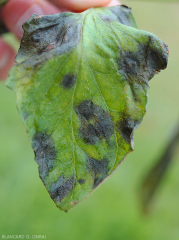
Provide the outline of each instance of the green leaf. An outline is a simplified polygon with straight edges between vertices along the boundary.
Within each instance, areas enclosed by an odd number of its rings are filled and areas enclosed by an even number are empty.
[[[167,66],[168,50],[167,45],[154,35],[144,31],[137,30],[135,22],[130,9],[125,6],[117,6],[115,7],[90,9],[82,13],[64,13],[47,16],[38,16],[34,14],[28,21],[23,24],[24,34],[16,60],[18,63],[12,68],[7,85],[16,92],[18,109],[21,117],[27,129],[35,154],[35,159],[39,166],[40,176],[51,197],[60,209],[67,211],[80,201],[86,197],[115,170],[128,153],[133,150],[133,130],[137,128],[141,122],[146,110],[148,82],[156,73]]]

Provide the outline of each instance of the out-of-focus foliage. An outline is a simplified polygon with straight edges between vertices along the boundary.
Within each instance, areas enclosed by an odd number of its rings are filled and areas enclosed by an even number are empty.
[[[178,152],[179,146],[179,126],[177,126],[170,141],[169,142],[164,152],[158,161],[154,166],[149,172],[146,177],[142,185],[141,190],[141,198],[143,210],[146,214],[150,209],[149,207],[153,198],[154,193],[156,192],[159,185],[167,172],[168,169],[171,163],[171,162]]]

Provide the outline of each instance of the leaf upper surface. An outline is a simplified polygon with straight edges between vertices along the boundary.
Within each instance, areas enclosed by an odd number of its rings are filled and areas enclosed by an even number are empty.
[[[115,7],[90,9],[82,13],[64,13],[47,16],[39,16],[34,13],[29,20],[23,24],[24,34],[16,60],[17,64],[12,68],[7,85],[16,92],[18,109],[21,117],[26,126],[35,154],[35,159],[39,166],[40,176],[51,197],[60,209],[67,211],[91,193],[104,179],[110,175],[129,152],[133,150],[133,132],[140,124],[146,111],[148,82],[156,73],[167,66],[168,50],[167,45],[154,35],[147,32],[138,30],[130,9],[125,6],[117,6]]]

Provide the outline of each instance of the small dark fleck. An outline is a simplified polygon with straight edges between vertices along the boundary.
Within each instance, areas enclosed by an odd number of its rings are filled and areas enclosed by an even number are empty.
[[[76,76],[71,74],[66,74],[63,79],[62,84],[63,87],[69,89],[73,87],[76,81]]]
[[[79,179],[78,181],[81,185],[85,183],[85,180],[83,179]]]
[[[39,170],[40,176],[44,181],[44,178],[52,168],[53,168],[56,157],[56,153],[54,144],[50,136],[45,133],[36,133],[32,141],[32,146],[34,150],[35,155],[35,159],[39,166]]]
[[[69,179],[64,178],[66,177],[61,176],[57,181],[57,182],[51,184],[50,195],[53,200],[60,202],[67,196],[68,196],[71,191],[73,190],[75,183],[75,177],[73,176]]]

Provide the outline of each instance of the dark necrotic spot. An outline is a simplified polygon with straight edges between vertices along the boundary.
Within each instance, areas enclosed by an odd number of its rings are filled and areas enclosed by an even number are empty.
[[[133,137],[133,128],[129,126],[127,121],[123,121],[123,125],[121,130],[123,135],[123,136],[128,143],[130,143],[130,142]]]
[[[80,115],[87,120],[89,120],[93,118],[94,112],[94,105],[92,101],[90,100],[88,100],[83,102],[77,107],[79,108],[77,108]]]
[[[53,55],[56,55],[68,52],[75,48],[80,41],[81,37],[81,24],[77,21],[81,17],[77,15],[73,17],[67,13],[60,13],[62,14],[57,14],[39,17],[33,14],[23,25],[24,33],[19,51],[16,60],[23,61],[32,57],[33,56],[45,55],[44,58],[41,58],[41,62],[46,60]],[[50,50],[52,55],[46,54],[46,49],[47,47],[49,52]],[[31,64],[33,66],[33,60]]]
[[[33,34],[32,37],[32,42],[35,43],[35,44],[40,42],[40,34],[41,33],[37,32]]]
[[[138,96],[135,93],[133,83],[137,81],[137,83],[142,84],[148,84],[148,80],[152,78],[155,72],[155,69],[151,68],[151,64],[149,64],[148,57],[148,46],[143,44],[138,44],[138,48],[137,52],[127,51],[122,51],[120,48],[120,56],[118,60],[118,72],[122,74],[122,75],[126,77],[124,79],[128,81],[129,84],[131,84],[131,89],[133,93],[134,97],[134,99],[138,99],[139,100]]]
[[[108,161],[105,159],[101,160],[97,160],[93,158],[88,157],[87,162],[87,167],[88,171],[92,173],[94,181],[93,188],[97,187],[106,177],[108,173]]]
[[[51,25],[50,27],[48,27],[41,29],[36,30],[33,34],[31,38],[32,42],[32,44],[37,48],[35,49],[39,49],[39,54],[43,52],[41,51],[50,44],[56,40],[54,35],[53,32],[54,30],[54,33],[57,29],[57,26],[52,27]]]
[[[127,26],[131,26],[130,19],[131,9],[124,5],[120,5],[122,6],[117,6],[110,8],[111,12],[116,16],[118,22],[123,24]]]
[[[129,116],[128,118],[124,118],[120,120],[117,124],[117,127],[120,129],[123,136],[127,143],[130,143],[131,140],[133,136],[132,137],[133,133],[134,123],[132,119]]]
[[[166,68],[168,63],[168,46],[163,41],[161,44],[162,51],[157,48],[154,47],[156,43],[156,39],[152,36],[149,36],[148,51],[147,50],[148,56],[148,60],[147,58],[148,64],[149,66],[156,71],[159,71]]]
[[[118,60],[119,71],[121,71],[128,75],[135,76],[139,75],[138,74],[138,72],[141,62],[141,58],[137,53],[129,51],[124,51],[120,50],[120,58]]]
[[[66,24],[62,26],[61,27],[61,31],[57,33],[56,37],[56,41],[58,42],[62,42],[66,33],[66,31],[68,27]]]
[[[117,127],[121,132],[122,134],[124,139],[125,139],[127,143],[130,143],[133,138],[133,131],[140,125],[140,121],[134,121],[131,117],[127,116],[123,116],[123,118],[122,116],[116,125]]]
[[[83,179],[79,179],[78,181],[81,185],[85,183],[85,180]]]
[[[106,22],[117,21],[120,23],[125,24],[123,25],[131,26],[130,20],[131,21],[130,17],[131,13],[131,9],[124,5],[119,5],[121,6],[110,7],[109,9],[111,12],[112,13],[108,15],[106,14],[101,14],[102,19]]]
[[[39,170],[40,176],[44,181],[44,178],[52,168],[53,168],[56,157],[56,153],[54,143],[50,137],[50,136],[45,133],[36,133],[32,141],[32,146],[34,150],[35,155],[35,159],[39,166]]]
[[[93,188],[95,188],[103,181],[105,177],[104,178],[100,177],[96,177],[94,180]]]
[[[100,106],[96,105],[90,100],[87,100],[83,102],[75,109],[81,121],[81,126],[79,130],[82,137],[85,142],[92,145],[97,143],[97,141],[104,139],[108,141],[114,131],[113,123],[110,114],[106,111],[103,110]]]
[[[151,69],[151,70],[156,71],[160,71],[161,69],[165,69],[167,65],[167,59],[165,58],[156,51],[158,50],[149,49],[148,52],[148,58],[147,60]]]
[[[148,63],[148,46],[147,46],[143,44],[138,44],[138,48],[137,52],[127,51],[122,51],[120,48],[120,56],[118,60],[118,72],[124,76],[125,76],[125,80],[126,82],[126,79],[131,86],[132,93],[133,91],[134,98],[139,100],[138,96],[135,93],[135,88],[133,85],[134,82],[137,82],[139,84],[148,84],[148,80],[152,78],[155,72],[155,70],[151,68],[149,64]]]
[[[61,47],[57,50],[59,51],[63,53],[63,52],[67,52],[74,48],[79,42],[81,38],[81,25],[77,23],[70,24],[71,21],[74,21],[73,18],[69,19],[69,21],[68,22],[66,17],[66,22],[64,17],[64,23],[62,23],[59,25],[60,29],[60,32],[58,29],[58,34],[56,37],[56,41],[58,42],[58,46],[60,46]]]
[[[108,170],[108,161],[105,159],[101,160],[97,160],[93,158],[88,157],[88,165],[89,169],[93,171],[94,172],[96,173],[94,174],[100,174],[104,175],[107,174]]]
[[[161,70],[166,68],[168,60],[168,46],[163,42],[161,42],[160,48],[155,47],[158,43],[156,39],[152,36],[148,36],[148,42],[145,44],[138,43],[136,52],[130,51],[126,51],[122,50],[122,48],[118,51],[120,52],[120,56],[117,61],[118,65],[118,72],[125,77],[124,78],[125,82],[126,80],[131,84],[135,82],[148,85],[148,81],[153,77],[155,73]],[[135,88],[132,85],[131,86],[131,88]],[[133,97],[137,98],[137,95]]]
[[[61,202],[65,197],[69,195],[69,193],[73,190],[75,183],[75,178],[73,175],[71,178],[67,179],[63,176],[61,176],[58,180],[57,182],[51,184],[50,194],[51,198],[55,201]]]
[[[86,124],[84,123],[82,127],[80,129],[80,133],[82,137],[85,142],[91,145],[93,145],[98,141],[98,137],[94,126],[91,124]]]
[[[148,81],[154,76],[156,72],[160,71],[162,69],[166,68],[168,59],[167,53],[168,49],[167,45],[165,43],[161,44],[161,48],[162,47],[164,51],[159,51],[155,46],[156,38],[155,40],[153,36],[149,36],[149,40],[148,43],[144,44],[138,44],[138,50],[137,52],[132,54],[132,56],[130,52],[130,59],[135,60],[137,64],[137,73],[136,75],[139,81],[140,81],[141,77],[147,82]],[[129,57],[129,53],[128,51],[126,57]],[[129,73],[133,76],[135,76],[131,74],[132,73]]]
[[[76,79],[76,76],[71,74],[66,74],[63,79],[62,84],[63,87],[69,89],[73,87],[75,83]]]
[[[133,75],[137,75],[137,64],[135,60],[134,62],[134,60],[127,57],[126,57],[123,62],[123,70],[127,73]]]

